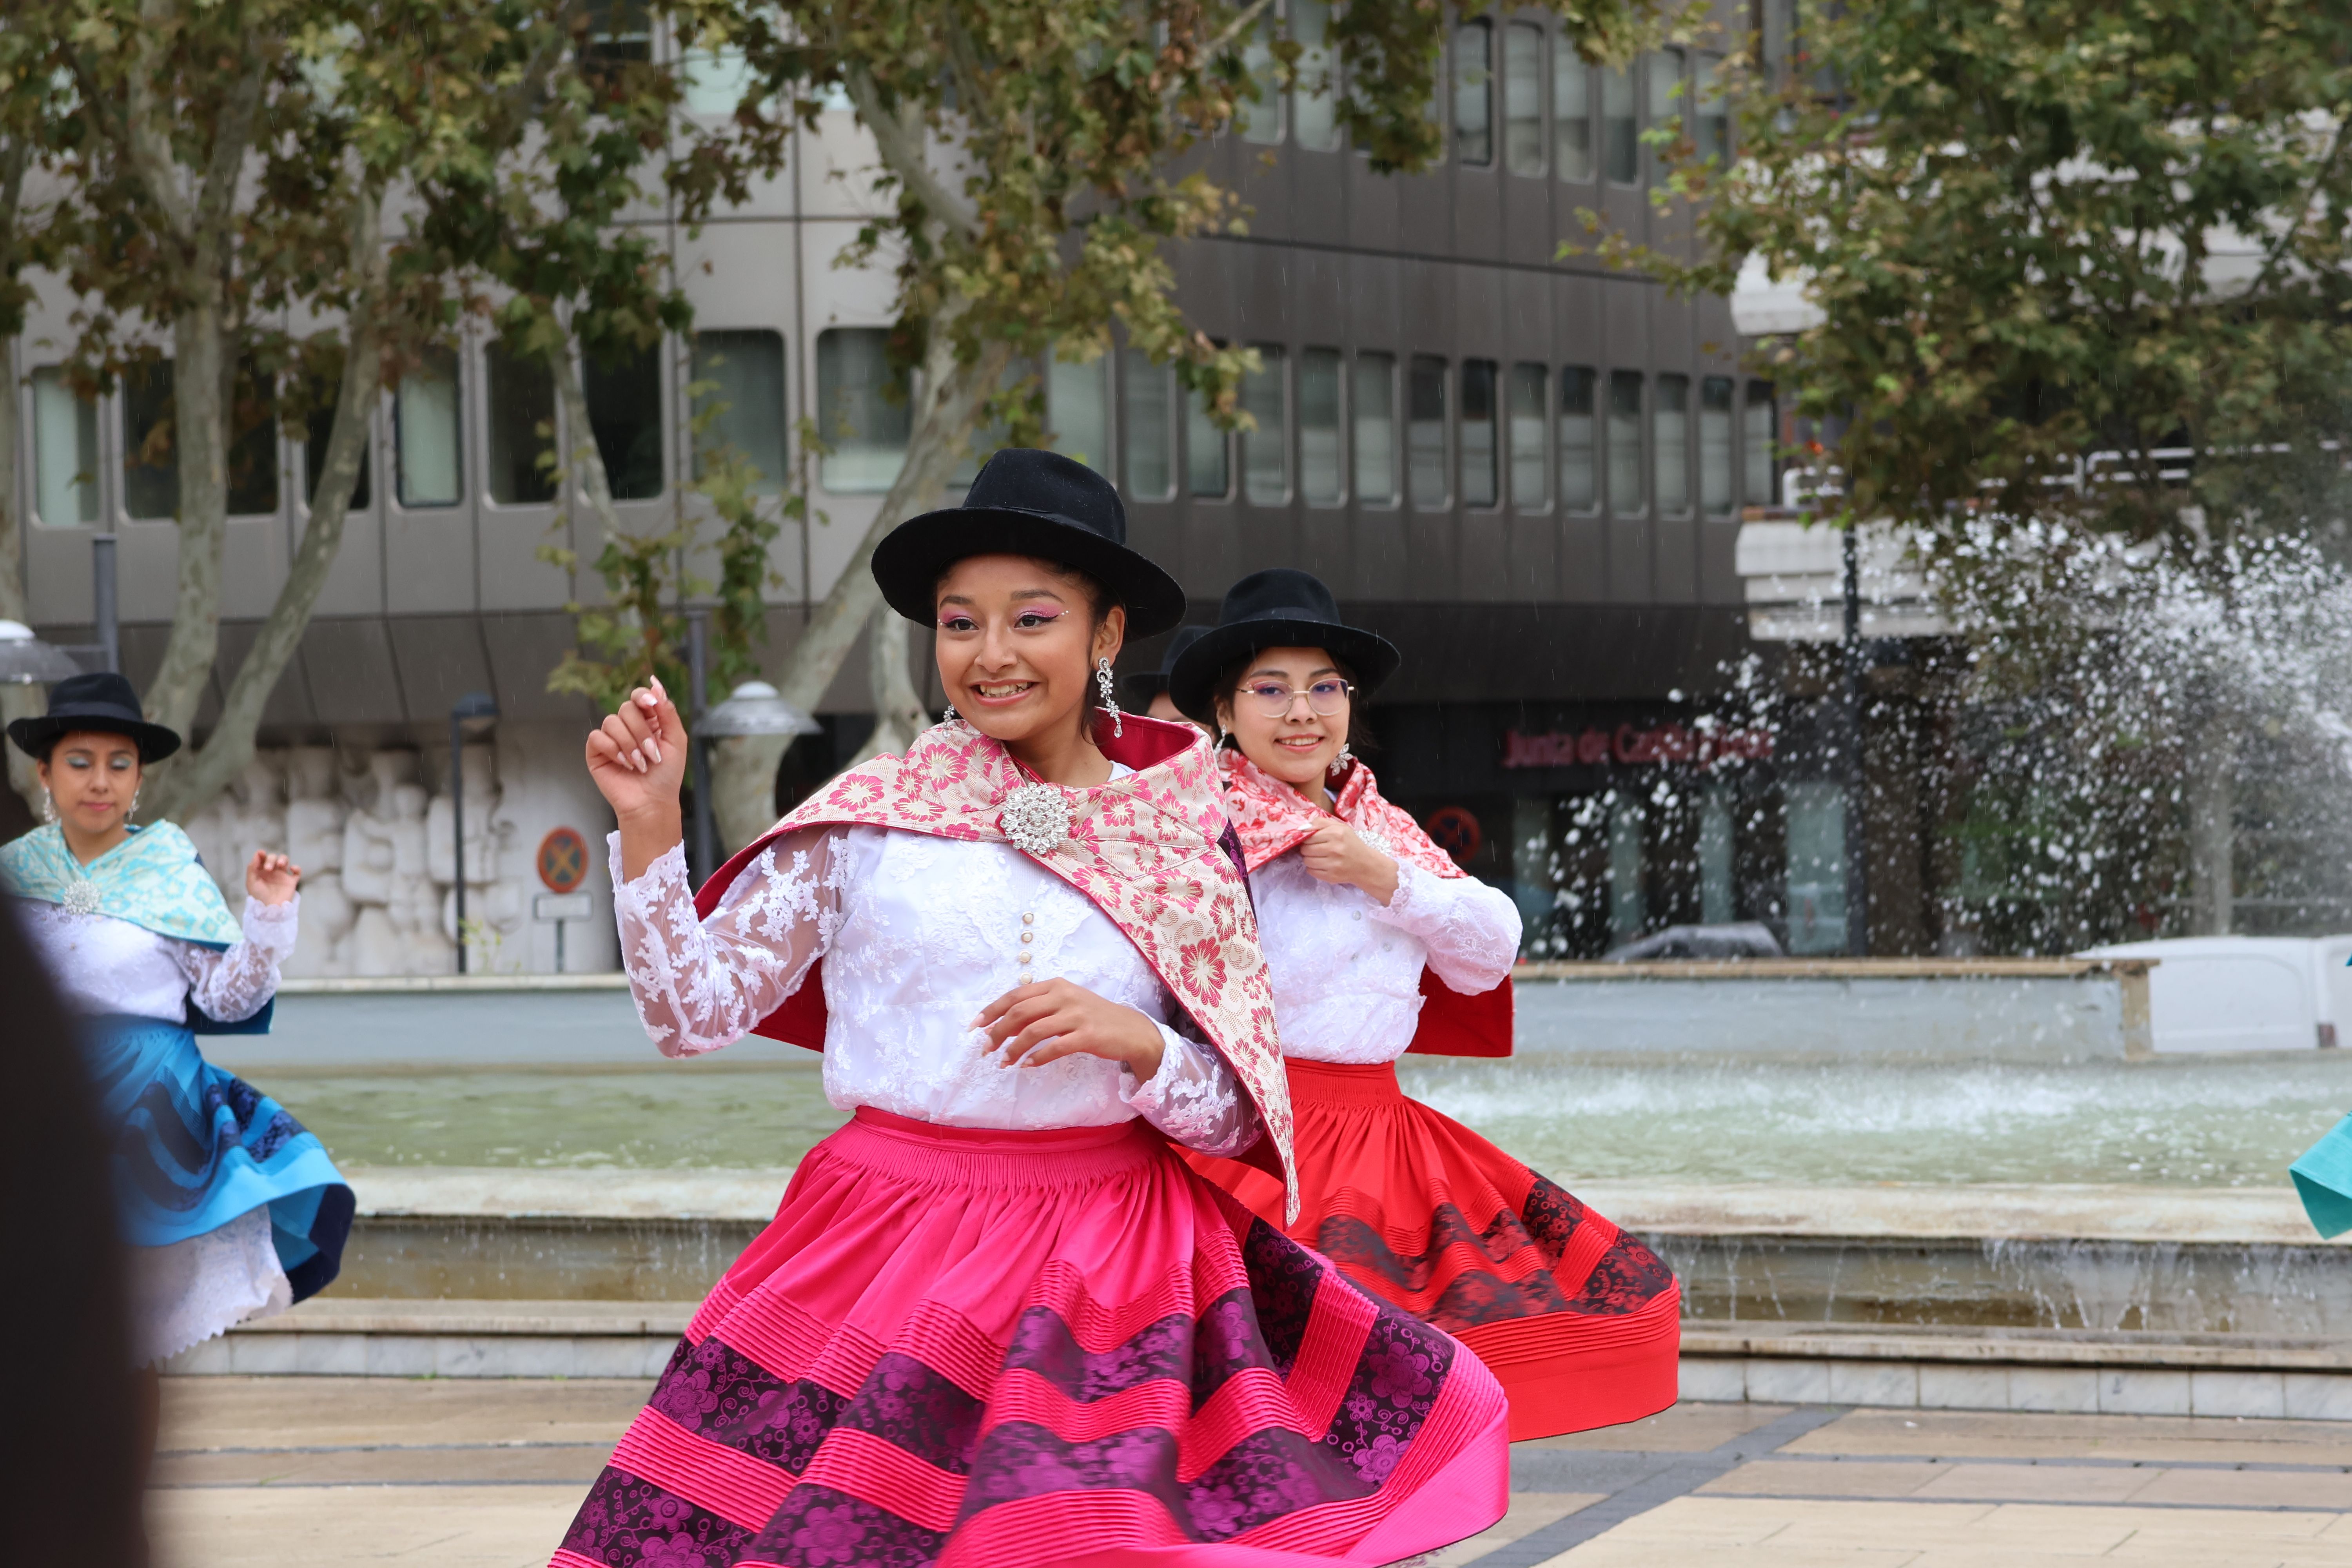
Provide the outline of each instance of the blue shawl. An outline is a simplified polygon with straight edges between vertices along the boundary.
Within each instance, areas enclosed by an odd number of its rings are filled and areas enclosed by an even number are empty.
[[[24,900],[58,904],[79,913],[99,913],[128,921],[159,935],[222,950],[241,940],[241,929],[184,831],[167,822],[132,828],[124,841],[84,867],[75,860],[58,825],[49,823],[0,847],[0,890]]]

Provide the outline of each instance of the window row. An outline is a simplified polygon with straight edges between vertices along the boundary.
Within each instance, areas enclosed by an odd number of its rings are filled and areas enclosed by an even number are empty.
[[[1728,516],[1742,505],[1771,505],[1776,499],[1774,393],[1769,382],[1576,366],[1397,354],[1259,344],[1260,371],[1244,378],[1239,401],[1256,428],[1232,436],[1215,426],[1203,398],[1181,395],[1173,372],[1134,349],[1086,364],[1053,363],[1046,375],[1046,419],[1058,448],[1116,479],[1135,500],[1242,499],[1257,505],[1306,504],[1520,509]],[[901,422],[889,465],[872,471],[872,488],[887,488],[905,440]],[[1114,438],[1112,370],[1119,381]]]
[[[1537,21],[1465,20],[1454,29],[1448,80],[1451,115],[1443,115],[1457,162],[1476,167],[1495,164],[1499,139],[1503,166],[1517,174],[1589,184],[1599,177],[1629,188],[1655,178],[1657,159],[1641,141],[1645,129],[1680,125],[1701,156],[1729,163],[1732,125],[1721,56],[1669,49],[1644,54],[1627,68],[1593,68],[1569,41]],[[1329,0],[1276,0],[1261,18],[1244,51],[1244,65],[1257,97],[1237,106],[1235,128],[1244,141],[1261,145],[1292,142],[1307,151],[1339,151],[1344,139],[1335,112],[1339,87],[1331,43]],[[1299,47],[1290,90],[1279,87],[1275,45],[1284,36]]]
[[[429,353],[399,381],[389,398],[389,449],[398,505],[411,510],[457,507],[467,497],[469,448],[483,470],[474,484],[493,505],[546,505],[556,500],[560,468],[553,378],[547,363],[493,342],[477,358],[445,350]],[[762,331],[716,331],[696,335],[688,369],[690,431],[698,474],[730,448],[757,470],[756,491],[779,494],[787,472],[783,345],[780,334]],[[658,353],[649,350],[608,364],[590,355],[581,366],[589,425],[614,500],[655,500],[666,490],[670,440]],[[340,367],[329,365],[303,393],[311,412],[285,430],[290,450],[282,463],[268,409],[279,390],[251,374],[238,378],[228,481],[231,516],[273,515],[278,511],[281,473],[300,479],[305,502],[325,456]],[[35,520],[45,526],[89,525],[100,518],[100,404],[72,385],[61,366],[37,368],[30,379]],[[168,521],[178,509],[178,470],[173,437],[173,365],[163,359],[131,367],[112,399],[121,450],[120,510],[131,521]],[[352,504],[371,505],[373,452],[364,455]],[[468,405],[478,411],[481,442],[470,449],[465,435]]]

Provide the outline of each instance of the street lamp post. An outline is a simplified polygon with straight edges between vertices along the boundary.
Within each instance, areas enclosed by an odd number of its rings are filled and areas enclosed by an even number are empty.
[[[1861,601],[1858,556],[1858,522],[1849,519],[1843,537],[1843,737],[1845,787],[1843,837],[1847,952],[1853,957],[1866,956],[1869,949],[1866,866],[1865,781],[1863,754],[1863,694],[1864,647],[1861,636]]]
[[[783,699],[773,686],[757,679],[738,684],[728,696],[702,716],[692,734],[698,764],[698,778],[709,804],[698,807],[698,833],[712,830],[717,805],[708,747],[735,738],[789,737],[822,733],[822,727],[809,715]],[[772,791],[776,763],[788,739],[768,751],[756,747],[757,760],[735,757],[730,780],[737,780],[743,765],[757,767]]]
[[[688,647],[691,775],[695,797],[691,845],[691,879],[697,887],[715,870],[715,838],[710,795],[711,782],[707,742],[701,731],[708,684],[708,612],[695,611],[688,617]]]
[[[455,911],[457,973],[464,974],[468,970],[466,923],[466,892],[467,868],[464,858],[464,784],[462,765],[463,746],[468,733],[485,734],[500,715],[493,697],[479,691],[465,694],[451,710],[449,721]]]

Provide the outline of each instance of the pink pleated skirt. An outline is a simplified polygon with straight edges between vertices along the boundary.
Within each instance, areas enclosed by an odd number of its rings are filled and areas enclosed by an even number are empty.
[[[865,1109],[801,1163],[772,1223],[715,1287],[552,1557],[555,1568],[911,1565],[1290,1568],[1312,1562],[1386,1563],[1475,1534],[1503,1514],[1507,1477],[1506,1400],[1493,1375],[1458,1341],[1373,1297],[1194,1173],[1145,1124],[1032,1132],[948,1129]]]

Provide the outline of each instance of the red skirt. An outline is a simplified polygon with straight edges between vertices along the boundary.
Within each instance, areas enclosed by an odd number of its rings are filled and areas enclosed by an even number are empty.
[[[1353,1066],[1287,1058],[1303,1204],[1290,1237],[1322,1252],[1359,1285],[1467,1343],[1499,1378],[1510,1398],[1510,1437],[1515,1441],[1618,1424],[1663,1411],[1677,1399],[1679,1291],[1671,1271],[1650,1248],[1465,1127],[1402,1094],[1392,1064]],[[1187,1153],[1188,1160],[1270,1223],[1280,1224],[1282,1189],[1267,1176],[1237,1163]]]
[[[798,1166],[775,1219],[719,1281],[553,1556],[554,1568],[1084,1564],[1112,1568],[1286,1568],[1309,1562],[1386,1563],[1477,1533],[1505,1510],[1507,1404],[1493,1377],[1454,1340],[1374,1300],[1189,1170],[1144,1123],[1036,1132],[950,1129],[863,1109]]]

